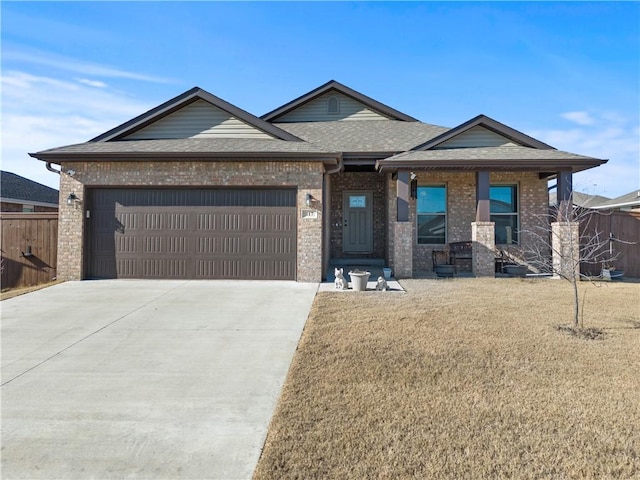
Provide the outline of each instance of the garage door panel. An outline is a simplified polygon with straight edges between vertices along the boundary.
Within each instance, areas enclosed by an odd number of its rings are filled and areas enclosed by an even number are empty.
[[[225,278],[296,279],[296,224],[295,189],[262,191],[242,190],[233,191],[221,190],[174,191],[141,189],[135,190],[97,189],[92,191],[93,213],[91,220],[91,247],[90,276],[105,278]],[[197,205],[201,200],[218,201],[224,205]],[[273,206],[253,205],[262,201]]]
[[[137,278],[139,274],[137,267],[138,263],[136,259],[125,259],[121,258],[117,260],[117,272],[121,278]]]
[[[143,278],[187,278],[187,260],[167,259],[153,259],[145,258],[140,262],[142,269],[141,274]]]
[[[281,255],[287,257],[295,253],[295,244],[294,239],[290,238],[272,237],[249,237],[247,240],[248,247],[247,252],[250,255],[254,254],[263,255]]]

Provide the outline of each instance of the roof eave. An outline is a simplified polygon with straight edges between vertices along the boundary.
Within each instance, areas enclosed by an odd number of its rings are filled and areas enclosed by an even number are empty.
[[[546,161],[516,160],[442,160],[435,161],[431,160],[380,160],[376,162],[376,169],[382,172],[392,172],[409,169],[422,170],[480,171],[485,170],[551,172],[565,170],[571,170],[573,173],[600,166],[609,160],[591,159],[583,160],[569,160],[565,161],[551,160]]]
[[[291,152],[109,152],[102,152],[98,153],[92,152],[35,152],[28,155],[39,160],[59,165],[63,162],[126,161],[180,161],[186,159],[192,159],[220,161],[231,158],[237,161],[251,161],[257,159],[263,159],[286,160],[297,159],[308,162],[319,161],[336,165],[341,157],[341,153]]]
[[[54,203],[24,199],[4,197],[0,197],[0,201],[3,202],[15,204],[25,204],[44,207],[57,208],[59,203]]]

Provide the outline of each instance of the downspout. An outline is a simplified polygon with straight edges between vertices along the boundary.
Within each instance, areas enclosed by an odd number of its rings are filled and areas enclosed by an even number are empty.
[[[61,170],[57,170],[55,169],[51,166],[51,162],[46,162],[46,166],[47,170],[48,170],[59,175],[61,172]]]
[[[324,223],[323,254],[323,271],[321,277],[324,281],[330,261],[330,251],[331,225],[330,191],[331,185],[327,176],[340,172],[343,167],[343,163],[342,154],[338,158],[338,162],[337,166],[330,170],[326,170],[323,179],[323,219]]]

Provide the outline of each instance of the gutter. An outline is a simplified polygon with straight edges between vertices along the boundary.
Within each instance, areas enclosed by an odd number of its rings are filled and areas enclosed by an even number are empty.
[[[58,175],[62,172],[59,170],[57,170],[52,167],[50,161],[49,163],[47,160],[46,165],[47,170],[52,171],[50,172],[57,173]]]
[[[342,156],[341,156],[337,158],[337,166],[334,168],[330,170],[326,170],[325,173],[329,175],[337,173],[341,171],[344,165],[343,164],[343,160]]]

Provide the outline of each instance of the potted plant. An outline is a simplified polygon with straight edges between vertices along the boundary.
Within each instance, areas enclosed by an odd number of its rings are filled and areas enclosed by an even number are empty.
[[[451,260],[450,252],[447,248],[446,250],[434,250],[432,253],[433,266],[433,270],[437,277],[443,278],[448,278],[453,277],[456,273],[456,266]]]
[[[353,291],[366,291],[369,278],[371,273],[368,271],[362,271],[355,269],[357,270],[349,271],[349,275],[351,280],[352,286]]]

